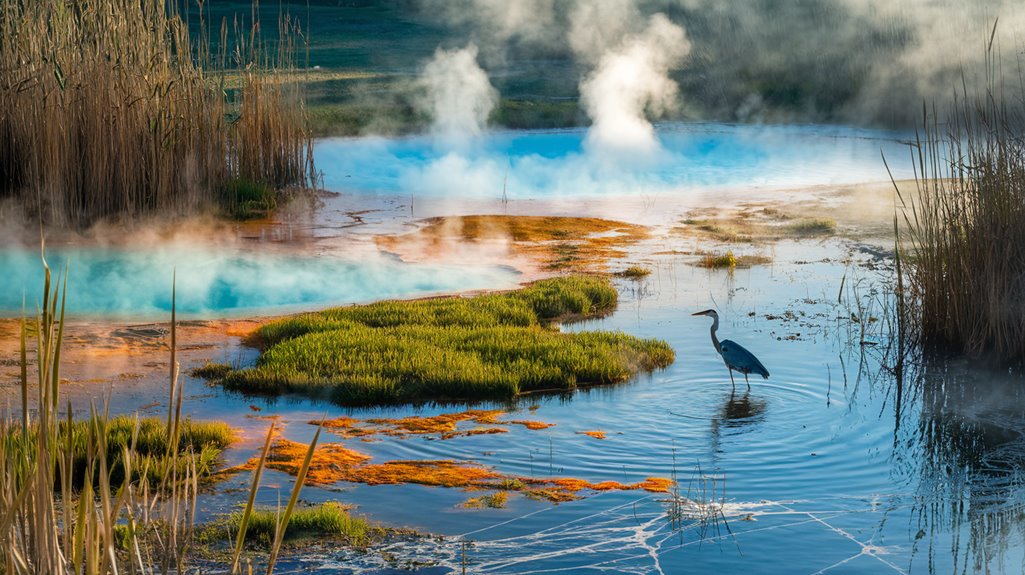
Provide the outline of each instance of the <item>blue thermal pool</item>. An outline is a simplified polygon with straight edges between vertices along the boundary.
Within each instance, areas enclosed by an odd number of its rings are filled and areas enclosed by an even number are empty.
[[[447,146],[428,136],[397,138],[348,138],[320,140],[315,150],[315,159],[328,189],[353,193],[409,196],[538,199],[680,191],[711,188],[761,187],[789,187],[883,181],[889,178],[880,156],[885,154],[898,179],[911,176],[906,134],[832,126],[754,126],[678,123],[660,125],[657,132],[661,150],[640,156],[618,151],[588,149],[585,129],[491,133],[458,147]]]
[[[68,264],[67,312],[136,319],[164,319],[171,311],[172,279],[176,284],[176,310],[193,318],[253,314],[280,313],[389,298],[411,297],[446,292],[514,286],[518,275],[513,269],[497,266],[466,266],[405,263],[385,255],[348,259],[330,255],[317,256],[226,248],[218,249],[190,246],[175,246],[138,249],[90,248],[53,249],[47,251],[47,260],[55,272]],[[38,251],[16,248],[0,249],[0,267],[8,277],[0,287],[0,316],[20,315],[24,298],[30,314],[41,299],[43,284],[42,266]]]

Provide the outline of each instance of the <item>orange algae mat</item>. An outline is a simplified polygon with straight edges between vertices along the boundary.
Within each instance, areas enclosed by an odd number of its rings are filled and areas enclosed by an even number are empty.
[[[627,484],[614,481],[593,482],[575,478],[528,478],[502,474],[483,465],[451,460],[398,460],[379,464],[369,463],[372,457],[339,444],[326,444],[315,448],[305,484],[315,486],[324,486],[343,481],[370,485],[393,484],[414,484],[475,490],[479,489],[518,492],[530,497],[559,502],[578,498],[581,491],[642,490],[653,492],[668,492],[672,484],[671,480],[660,478],[648,478],[642,482]],[[272,445],[266,463],[267,467],[293,476],[297,475],[309,446],[279,437]],[[234,470],[253,469],[258,461],[254,459]]]
[[[637,483],[626,484],[614,481],[593,482],[576,478],[530,478],[504,474],[486,466],[470,462],[450,460],[400,460],[372,464],[372,457],[338,443],[321,444],[314,450],[305,484],[325,487],[342,481],[370,485],[395,484],[413,484],[474,490],[493,490],[500,493],[517,492],[531,498],[547,500],[555,503],[577,499],[582,491],[642,490],[653,492],[668,492],[673,484],[669,479],[652,477]],[[532,430],[549,428],[554,424],[538,421],[501,419],[508,413],[504,410],[468,410],[462,412],[423,417],[414,416],[397,419],[378,418],[365,420],[344,416],[324,421],[324,427],[344,438],[365,438],[375,435],[398,437],[438,435],[441,439],[484,433],[503,433],[507,429],[487,426],[516,424]],[[272,444],[266,463],[267,468],[297,476],[309,446],[278,436]],[[254,469],[259,458],[253,458],[247,464],[224,471],[228,473]],[[456,424],[470,422],[479,426],[461,430]],[[320,421],[310,421],[314,425],[321,425]]]
[[[345,416],[324,421],[324,427],[343,438],[383,435],[397,437],[436,435],[441,439],[449,439],[462,436],[508,432],[502,425],[519,425],[531,430],[540,430],[555,426],[554,424],[532,420],[501,420],[508,412],[504,410],[468,410],[461,412],[422,417],[414,416],[396,419],[378,418],[363,420]],[[478,426],[467,429],[459,429],[458,424],[466,422],[474,423]],[[310,424],[319,425],[320,421],[309,421]]]

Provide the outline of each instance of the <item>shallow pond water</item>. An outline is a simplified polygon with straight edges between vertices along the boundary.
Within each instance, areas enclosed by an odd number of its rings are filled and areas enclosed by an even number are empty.
[[[1020,385],[1001,386],[1001,378],[957,366],[919,370],[899,389],[882,365],[881,308],[874,307],[883,278],[875,252],[831,240],[823,244],[783,243],[776,246],[774,264],[727,272],[698,269],[670,255],[656,261],[654,274],[642,282],[620,282],[621,305],[611,317],[565,327],[574,330],[601,328],[666,339],[678,352],[672,367],[621,385],[581,390],[568,396],[527,396],[513,405],[485,404],[479,407],[519,409],[517,416],[557,424],[540,432],[509,426],[509,433],[436,440],[421,438],[368,442],[342,440],[379,461],[398,459],[456,459],[480,462],[512,475],[634,482],[653,476],[677,478],[686,504],[674,524],[668,495],[638,491],[600,493],[558,505],[511,495],[507,509],[466,510],[460,504],[477,493],[412,485],[386,486],[339,485],[334,489],[306,488],[304,500],[342,500],[376,521],[446,536],[393,542],[383,553],[342,553],[321,550],[286,559],[286,569],[316,569],[324,573],[387,572],[386,567],[428,563],[421,573],[460,573],[464,540],[470,573],[675,573],[679,572],[840,573],[991,571],[1017,574],[1025,564],[1022,526],[1025,519],[1025,396]],[[245,416],[249,404],[285,418],[288,438],[309,441],[315,429],[308,421],[345,414],[361,417],[400,417],[457,411],[461,405],[350,410],[304,400],[244,398],[190,380],[187,408],[197,418],[218,417],[249,429],[250,442],[228,455],[237,462],[252,455],[266,423]],[[723,316],[720,337],[735,339],[760,357],[772,374],[769,380],[738,381],[735,390],[709,339],[709,319],[689,315],[714,305]],[[271,506],[286,494],[289,478],[271,471],[259,499]],[[230,511],[238,495],[210,496],[203,506],[206,513]],[[861,300],[866,317],[877,317],[864,336],[849,315]],[[604,430],[604,441],[578,433]],[[226,486],[244,486],[249,477],[241,476]],[[841,280],[846,284],[842,305],[837,303]]]
[[[568,330],[615,329],[668,341],[678,353],[673,366],[624,384],[478,406],[518,410],[516,416],[556,424],[538,432],[510,425],[508,433],[435,440],[419,437],[366,442],[325,434],[324,441],[341,441],[381,462],[398,459],[455,459],[479,462],[511,475],[636,482],[652,476],[677,478],[682,504],[674,506],[667,494],[633,491],[600,493],[559,505],[512,495],[505,509],[467,510],[461,504],[476,492],[411,485],[341,485],[303,490],[306,501],[339,500],[383,525],[412,528],[442,537],[409,537],[363,553],[318,548],[283,558],[279,572],[390,573],[405,566],[424,574],[461,572],[464,547],[470,573],[627,573],[732,572],[785,573],[1025,572],[1025,394],[1019,380],[965,366],[918,366],[898,384],[882,359],[886,263],[870,250],[841,240],[783,242],[768,248],[773,263],[733,272],[700,270],[679,254],[643,255],[654,274],[639,282],[621,281],[619,311],[605,319],[564,326]],[[709,125],[661,126],[664,155],[654,163],[599,161],[583,147],[583,131],[497,134],[477,154],[437,149],[429,139],[335,140],[318,144],[317,155],[328,189],[371,195],[501,196],[520,199],[678,191],[721,186],[745,189],[884,180],[879,154],[907,154],[896,135],[832,128],[749,128]],[[297,308],[473,287],[504,287],[516,279],[510,271],[487,264],[466,268],[296,256],[296,252],[245,251],[211,254],[114,254],[85,251],[72,254],[73,277],[89,280],[70,305],[106,312],[113,292],[133,317],[167,310],[171,266],[178,265],[180,308],[185,319],[210,313]],[[184,412],[197,419],[222,419],[244,431],[244,441],[226,453],[227,464],[240,463],[255,454],[270,415],[282,416],[289,439],[308,442],[316,431],[308,421],[345,414],[361,417],[399,417],[459,411],[466,406],[408,406],[355,410],[293,398],[244,397],[186,376]],[[689,315],[714,306],[722,315],[721,337],[736,340],[758,356],[773,375],[732,387],[726,370],[710,344],[708,318]],[[159,385],[115,382],[110,411],[160,414],[166,391]],[[236,509],[249,478],[243,473],[202,498],[200,520]],[[291,478],[268,470],[258,500],[272,506],[287,497]],[[253,362],[256,354],[231,340],[208,354],[215,361]],[[35,260],[21,253],[0,252],[16,278],[38,278]],[[82,384],[64,392],[79,410],[108,392]],[[0,308],[20,309],[23,287],[4,288]],[[600,440],[579,432],[604,430]]]

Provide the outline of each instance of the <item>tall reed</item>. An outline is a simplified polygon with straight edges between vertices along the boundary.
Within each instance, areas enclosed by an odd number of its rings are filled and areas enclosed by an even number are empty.
[[[917,192],[913,197],[901,196],[907,227],[900,240],[905,253],[898,247],[900,302],[905,325],[931,349],[962,353],[972,357],[986,356],[1001,362],[1018,362],[1025,359],[1025,129],[1025,101],[1006,102],[995,96],[996,89],[974,97],[963,87],[953,114],[947,123],[942,125],[923,108],[924,129],[918,137],[915,158]]]
[[[301,35],[296,24],[283,16],[279,28],[280,40],[272,51],[261,41],[259,21],[222,22],[216,50],[211,48],[210,25],[201,18],[198,32],[191,34],[181,7],[192,4],[165,0],[38,0],[3,2],[0,12],[0,197],[15,197],[25,204],[30,214],[56,225],[86,225],[101,217],[157,211],[185,212],[216,201],[231,202],[232,182],[250,181],[278,188],[309,185],[313,173],[312,148],[300,84],[281,80],[290,73]]]

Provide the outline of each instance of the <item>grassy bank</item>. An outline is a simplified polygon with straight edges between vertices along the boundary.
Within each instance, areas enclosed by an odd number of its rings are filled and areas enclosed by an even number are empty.
[[[569,390],[581,385],[621,382],[640,372],[668,366],[674,359],[674,351],[663,341],[641,339],[617,332],[562,333],[549,324],[560,320],[599,316],[615,309],[617,292],[605,278],[576,276],[542,281],[515,292],[469,298],[452,297],[405,302],[391,301],[300,315],[263,326],[255,336],[266,348],[255,367],[231,371],[222,379],[226,388],[254,393],[294,393],[349,404],[389,403],[447,400],[508,399],[521,393],[539,390]]]
[[[307,185],[312,171],[312,141],[307,128],[301,85],[275,80],[279,74],[288,74],[299,47],[297,25],[283,18],[272,50],[263,45],[256,25],[248,20],[224,21],[214,50],[209,37],[219,32],[202,20],[190,31],[185,5],[169,0],[99,0],[73,5],[63,0],[42,0],[33,2],[5,2],[0,11],[0,155],[0,197],[16,197],[30,216],[55,224],[87,225],[102,217],[161,212],[179,213],[219,204],[232,213],[267,207],[266,194],[260,194],[255,207],[252,191]]]

